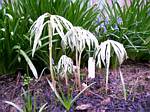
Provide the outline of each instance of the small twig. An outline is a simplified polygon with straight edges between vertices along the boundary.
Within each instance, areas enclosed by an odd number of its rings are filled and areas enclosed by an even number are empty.
[[[40,81],[42,76],[44,72],[47,68],[46,66],[42,71],[39,78],[37,79],[35,84],[32,86],[34,86]]]
[[[133,86],[131,88],[129,93],[131,94],[134,90],[135,86],[135,84],[136,86],[139,80],[139,77],[137,77],[135,82]]]
[[[19,71],[16,79],[17,80],[16,83],[14,90],[12,94],[12,98],[13,100],[17,87],[17,86],[20,80],[21,75],[21,71],[20,73]]]
[[[98,96],[100,99],[103,99],[103,97],[91,91],[88,91],[94,95]]]

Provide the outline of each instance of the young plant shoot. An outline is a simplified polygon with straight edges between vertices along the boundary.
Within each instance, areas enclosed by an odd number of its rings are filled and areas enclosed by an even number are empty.
[[[74,27],[74,28],[70,30],[66,33],[65,38],[64,38],[66,43],[71,49],[73,52],[75,49],[76,55],[76,61],[77,73],[77,77],[75,74],[76,84],[77,84],[79,89],[81,90],[80,77],[80,65],[82,53],[86,47],[86,45],[89,49],[90,52],[92,46],[93,47],[97,47],[98,45],[98,41],[94,35],[90,32],[89,31],[84,29],[80,27]]]
[[[48,31],[49,45],[49,68],[50,72],[53,85],[55,85],[55,81],[54,76],[52,65],[52,38],[54,35],[58,35],[60,36],[62,40],[64,40],[64,36],[65,34],[64,29],[67,30],[71,30],[73,27],[71,23],[69,21],[62,17],[57,15],[52,15],[48,13],[44,13],[46,14],[41,15],[33,24],[30,29],[31,35],[30,41],[31,41],[33,36],[34,38],[32,53],[32,56],[34,56],[34,54],[39,45],[41,45],[41,41],[40,37],[42,36],[42,32],[44,29],[44,27],[46,27]],[[45,26],[48,25],[47,27]]]
[[[95,55],[97,59],[97,63],[101,69],[101,60],[104,65],[106,69],[106,92],[107,94],[108,86],[108,80],[109,72],[110,62],[111,54],[112,50],[114,50],[114,54],[115,53],[119,63],[119,66],[121,66],[121,65],[125,59],[127,59],[128,56],[127,55],[126,51],[124,47],[121,43],[111,40],[107,40],[107,41],[102,42],[96,50]],[[121,71],[120,70],[120,75],[123,87],[124,95],[125,100],[126,98],[126,94],[125,85]]]
[[[71,96],[67,98],[63,95],[61,96],[59,93],[50,81],[47,79],[48,82],[51,88],[55,94],[58,99],[65,108],[68,112],[69,111],[71,107],[77,99],[77,97],[78,99],[80,95],[86,90],[94,84],[95,84],[95,82],[90,84],[91,85],[89,85],[85,87],[73,98],[71,94]]]
[[[72,59],[66,56],[67,55],[62,55],[58,63],[57,68],[57,72],[60,76],[65,78],[65,82],[67,86],[68,84],[68,78],[67,73],[72,74],[73,72],[73,63]]]

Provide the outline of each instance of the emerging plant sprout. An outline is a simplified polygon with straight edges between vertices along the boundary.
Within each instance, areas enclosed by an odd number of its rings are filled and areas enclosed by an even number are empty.
[[[111,40],[107,40],[107,41],[102,42],[96,50],[95,55],[97,59],[97,63],[99,66],[100,68],[101,66],[101,60],[104,65],[106,69],[106,92],[107,94],[108,86],[108,78],[109,72],[110,62],[111,54],[112,50],[114,50],[114,54],[115,53],[119,63],[120,66],[126,58],[127,59],[128,56],[127,55],[126,51],[124,47],[121,43]],[[126,92],[125,85],[121,71],[120,70],[120,75],[123,87],[124,94],[125,100],[126,98]]]
[[[90,51],[91,49],[91,47],[96,47],[98,46],[98,42],[96,38],[92,33],[87,30],[84,29],[80,27],[74,27],[73,29],[69,30],[66,34],[64,39],[65,39],[64,43],[66,43],[72,50],[73,52],[75,49],[76,55],[76,59],[77,73],[77,77],[75,74],[76,84],[77,84],[79,89],[81,89],[80,78],[80,65],[82,53],[83,51],[86,47],[86,45],[89,49]]]
[[[67,55],[62,55],[58,63],[57,68],[57,73],[63,77],[65,77],[65,81],[67,86],[68,84],[68,78],[67,73],[68,71],[71,75],[73,71],[73,63],[72,59],[66,56]]]
[[[74,102],[78,99],[76,98],[80,98],[78,97],[86,90],[94,84],[96,83],[94,82],[85,87],[73,98],[72,95],[67,97],[67,99],[63,94],[62,97],[59,93],[50,81],[47,79],[48,82],[51,88],[55,94],[58,99],[65,108],[68,112],[69,111]]]
[[[32,53],[32,56],[34,56],[34,54],[39,45],[41,45],[41,41],[40,38],[42,34],[42,32],[45,26],[48,25],[47,30],[48,30],[49,46],[49,67],[52,80],[52,83],[55,84],[54,76],[52,66],[52,37],[55,35],[59,35],[63,41],[64,37],[65,33],[64,34],[64,29],[67,30],[71,30],[73,27],[71,23],[69,21],[62,17],[57,15],[52,15],[48,13],[44,13],[46,14],[41,15],[33,24],[30,29],[31,35],[30,41],[31,41],[33,36],[34,38]]]
[[[25,109],[21,109],[21,107],[20,107],[14,103],[9,101],[4,101],[4,103],[6,103],[16,108],[18,112],[26,112],[26,110]],[[45,110],[47,103],[43,104],[45,105],[42,105],[38,112],[43,112],[43,110]],[[35,109],[34,112],[36,112]],[[31,104],[31,106],[32,106],[32,105]]]
[[[16,108],[16,112],[36,112],[41,112],[45,111],[47,104],[46,102],[44,105],[43,105],[38,109],[37,101],[36,97],[34,95],[34,100],[30,92],[29,91],[25,91],[23,87],[22,90],[23,88],[23,94],[21,96],[23,95],[23,105],[20,105],[20,106],[10,101],[4,101],[4,103],[6,103]],[[37,109],[39,110],[37,111]]]

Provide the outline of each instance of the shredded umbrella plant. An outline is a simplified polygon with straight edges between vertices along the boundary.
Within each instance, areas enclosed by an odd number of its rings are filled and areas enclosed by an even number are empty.
[[[33,47],[32,51],[32,55],[33,57],[36,50],[41,44],[42,43],[40,37],[42,36],[42,32],[46,26],[47,25],[48,36],[47,36],[49,40],[48,39],[49,43],[49,68],[52,81],[53,85],[55,85],[55,81],[54,76],[52,65],[52,37],[56,35],[59,35],[63,41],[64,39],[65,31],[63,30],[71,30],[73,27],[71,23],[69,21],[62,17],[57,15],[52,15],[48,13],[44,13],[46,14],[41,15],[33,24],[30,29],[31,36],[30,40],[32,43],[32,37],[34,37]]]
[[[68,74],[73,74],[73,63],[72,59],[66,56],[67,55],[62,55],[58,63],[57,68],[57,72],[59,76],[60,74],[60,76],[65,78],[65,81],[66,85],[69,85],[68,81],[68,77],[67,74],[70,73]]]
[[[106,69],[106,92],[107,94],[108,86],[109,70],[110,64],[110,60],[113,54],[114,55],[114,54],[115,53],[118,60],[118,63],[120,67],[121,65],[126,58],[127,60],[127,56],[128,57],[125,49],[123,45],[120,43],[116,41],[112,40],[108,40],[103,42],[98,46],[98,47],[95,52],[95,58],[97,58],[97,63],[101,69],[102,63],[103,63]],[[119,67],[119,71],[120,75],[123,88],[123,90],[125,101],[127,96],[126,93],[125,85],[124,81],[123,76]],[[113,50],[115,52],[113,53]]]
[[[96,48],[98,45],[98,41],[94,35],[90,32],[89,31],[84,29],[80,27],[73,27],[73,29],[68,31],[66,34],[64,39],[65,39],[64,44],[65,42],[67,43],[63,45],[65,45],[69,46],[73,52],[75,49],[76,57],[76,64],[77,74],[75,76],[76,83],[78,86],[79,90],[81,90],[80,74],[80,70],[81,58],[83,52],[86,47],[88,47],[89,51],[94,47]]]

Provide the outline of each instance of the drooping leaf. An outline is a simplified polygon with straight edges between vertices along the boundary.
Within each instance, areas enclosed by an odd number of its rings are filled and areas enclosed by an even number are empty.
[[[64,39],[65,32],[64,29],[69,30],[70,30],[74,27],[73,26],[69,21],[62,17],[57,15],[52,15],[48,13],[44,13],[46,14],[41,15],[33,24],[30,29],[31,36],[30,38],[30,42],[32,41],[32,37],[34,37],[33,47],[32,52],[32,56],[33,56],[38,46],[38,44],[41,44],[41,42],[40,38],[45,25],[48,24],[49,24],[48,30],[52,30],[52,31],[51,35],[48,36],[58,35],[62,38],[60,39]]]
[[[101,61],[102,61],[106,69],[106,91],[107,93],[108,86],[109,70],[110,65],[111,53],[113,49],[115,53],[119,63],[120,66],[126,58],[127,60],[127,54],[125,49],[123,45],[120,43],[113,40],[108,40],[103,42],[100,44],[101,45],[97,47],[95,54],[95,58],[97,58],[98,62],[97,60],[97,64],[101,67]]]
[[[98,61],[97,65],[98,63],[101,67],[100,63],[101,65],[101,60],[105,66],[105,67],[108,66],[109,68],[109,62],[111,57],[110,53],[111,53],[113,49],[115,52],[115,53],[120,65],[122,64],[124,60],[128,58],[126,51],[123,45],[120,43],[113,40],[108,40],[103,42],[98,46],[100,47],[97,47],[95,54],[96,57]]]
[[[38,76],[37,71],[32,62],[25,52],[24,51],[20,49],[19,51],[20,53],[25,59],[29,66],[29,67],[31,70],[35,78],[38,79]]]
[[[91,47],[96,47],[98,46],[98,42],[96,38],[92,33],[87,30],[84,29],[80,27],[74,27],[73,29],[68,31],[66,34],[64,39],[66,40],[69,46],[73,51],[74,49],[74,48],[78,50],[80,52],[82,52],[86,47],[86,45],[89,49],[90,51]]]
[[[58,73],[63,75],[67,73],[67,72],[72,73],[73,71],[73,63],[72,59],[66,56],[67,55],[62,55],[58,63],[57,67],[57,71]]]
[[[8,101],[3,101],[6,103],[14,107],[20,112],[24,112],[19,106],[12,102]]]

